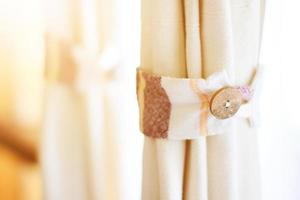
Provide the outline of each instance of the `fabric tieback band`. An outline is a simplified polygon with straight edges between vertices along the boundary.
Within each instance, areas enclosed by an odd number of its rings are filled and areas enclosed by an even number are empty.
[[[226,133],[231,130],[235,118],[240,117],[249,120],[251,126],[257,124],[258,119],[257,97],[258,83],[261,76],[259,71],[257,71],[250,85],[236,87],[232,85],[226,71],[221,71],[213,74],[206,79],[178,78],[166,77],[148,73],[137,68],[137,94],[139,106],[140,118],[140,130],[147,136],[155,138],[163,138],[177,140],[195,139],[204,136],[208,136]]]

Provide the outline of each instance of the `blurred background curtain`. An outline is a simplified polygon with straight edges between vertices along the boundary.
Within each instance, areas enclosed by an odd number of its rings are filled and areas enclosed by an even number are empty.
[[[129,103],[135,101],[135,94],[128,92],[128,88],[134,88],[134,79],[135,68],[138,64],[139,34],[138,30],[139,16],[139,1],[133,1],[133,8],[128,1],[114,0],[110,1],[104,0],[56,0],[52,1],[45,1],[46,18],[45,49],[45,57],[47,86],[45,96],[44,122],[42,127],[41,154],[44,181],[45,197],[49,199],[139,199],[140,193],[135,186],[141,185],[138,174],[142,172],[139,167],[140,156],[135,153],[140,151],[141,138],[136,134],[132,135],[128,133],[137,133],[137,116],[128,117],[128,113],[136,113],[136,106]]]
[[[219,70],[226,69],[235,80],[235,84],[240,85],[247,84],[253,73],[253,69],[257,67],[259,54],[263,18],[264,0],[239,0],[235,1],[219,0],[142,0],[142,36],[141,67],[152,73],[176,77],[205,78]],[[144,146],[143,185],[143,199],[167,199],[174,200],[178,199],[221,200],[231,200],[235,199],[252,200],[261,199],[257,129],[250,129],[245,120],[237,120],[235,129],[223,135],[213,136],[195,140],[179,141],[156,139],[145,137]]]
[[[37,148],[38,144],[41,120],[43,80],[43,70],[41,67],[43,63],[42,22],[41,15],[40,2],[35,0],[23,1],[11,0],[13,1],[0,1],[0,101],[0,199],[25,199],[37,200],[42,198],[40,168],[37,161]]]
[[[38,199],[81,199],[139,199],[141,193],[138,187],[141,183],[142,136],[138,132],[138,122],[135,92],[135,69],[139,62],[139,42],[140,4],[138,0],[131,1],[117,0],[32,0],[26,1],[14,0],[10,1],[0,0],[0,7],[0,43],[0,134],[0,200],[23,199],[29,200]]]

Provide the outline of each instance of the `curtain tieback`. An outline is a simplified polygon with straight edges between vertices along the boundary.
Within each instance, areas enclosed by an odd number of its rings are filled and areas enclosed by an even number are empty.
[[[59,37],[49,32],[46,36],[46,66],[45,75],[46,79],[50,82],[57,82],[61,84],[68,85],[80,90],[85,91],[92,85],[104,85],[114,80],[117,66],[119,61],[118,55],[115,49],[107,47],[99,54],[97,51],[77,46],[73,46],[71,42],[66,39]]]
[[[258,89],[257,85],[261,78],[261,67],[259,67],[250,85],[241,86],[233,86],[225,70],[213,74],[206,79],[180,78],[175,78],[156,75],[137,69],[137,94],[139,106],[140,118],[140,130],[147,136],[155,138],[164,138],[177,140],[194,139],[204,136],[208,136],[226,133],[230,131],[236,118],[244,118],[248,120],[251,127],[258,123],[258,105],[257,103]]]
[[[77,67],[77,75],[75,84],[79,90],[83,91],[87,91],[89,87],[97,86],[101,86],[105,87],[111,82],[115,79],[116,68],[117,64],[117,58],[111,56],[110,54],[114,54],[116,52],[105,51],[101,54],[94,52],[84,48],[76,47],[72,50],[73,57]],[[103,62],[103,60],[108,60],[108,58],[110,62]]]

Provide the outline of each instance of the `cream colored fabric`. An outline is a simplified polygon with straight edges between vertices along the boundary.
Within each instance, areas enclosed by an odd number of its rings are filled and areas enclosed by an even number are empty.
[[[137,94],[140,113],[140,130],[147,136],[155,138],[165,138],[171,140],[178,140],[195,139],[208,136],[222,134],[232,130],[236,118],[242,118],[249,121],[249,126],[254,127],[258,118],[258,111],[259,93],[258,95],[261,80],[256,80],[262,78],[260,71],[262,67],[258,67],[252,81],[246,86],[242,87],[232,85],[230,78],[225,70],[215,72],[205,79],[199,78],[198,79],[176,78],[148,73],[139,69],[137,71]],[[213,96],[221,90],[222,88],[233,87],[237,89],[239,95],[243,102],[237,110],[231,117],[224,119],[219,119],[211,112],[209,107],[213,100]],[[169,104],[170,110],[169,117],[161,117],[158,112],[150,113],[149,107],[154,105],[163,111],[165,104],[158,98],[165,98]],[[155,131],[155,129],[149,130],[154,120],[156,127],[161,127]],[[166,97],[161,96],[159,89],[164,91]],[[199,99],[199,90],[204,97]],[[162,112],[161,115],[168,114],[168,111]],[[154,86],[159,81],[159,86]]]
[[[134,186],[140,185],[140,170],[142,138],[138,133],[138,118],[134,116],[128,122],[128,114],[138,113],[134,103],[136,101],[135,94],[127,92],[129,88],[134,89],[136,63],[138,59],[137,50],[138,45],[132,43],[137,40],[138,32],[138,14],[137,9],[138,1],[134,1],[134,8],[127,6],[128,2],[121,0],[44,0],[46,7],[46,51],[46,77],[47,83],[45,92],[44,119],[42,131],[41,159],[43,171],[45,199],[54,200],[98,200],[107,199],[116,200],[120,199],[128,200],[140,198],[140,190]],[[130,141],[128,133],[135,133]],[[127,28],[118,25],[126,24]]]
[[[246,0],[233,1],[219,0],[143,0],[142,5],[142,40],[141,67],[149,72],[176,77],[182,77],[205,78],[217,71],[225,69],[229,72],[230,76],[235,77],[235,84],[245,84],[249,81],[255,67],[258,63],[258,58],[262,17],[261,12],[261,0],[250,1]],[[255,200],[260,199],[260,185],[257,140],[257,131],[249,128],[245,120],[236,120],[235,128],[222,135],[188,141],[170,141],[145,137],[143,171],[143,199],[166,199],[174,200],[178,199],[221,200]]]

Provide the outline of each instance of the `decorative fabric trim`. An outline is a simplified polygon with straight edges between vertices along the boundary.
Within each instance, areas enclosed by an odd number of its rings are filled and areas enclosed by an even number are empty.
[[[194,79],[166,77],[148,73],[137,68],[137,93],[140,116],[140,130],[147,136],[155,138],[161,138],[179,140],[193,139],[225,133],[232,128],[235,118],[240,117],[247,119],[252,122],[252,127],[257,118],[256,106],[253,96],[255,88],[252,85],[256,87],[257,84],[251,84],[251,86],[243,86],[233,87],[226,71],[217,72],[206,79]],[[260,77],[256,73],[253,83]]]
[[[157,76],[152,76],[146,73],[142,73],[142,77],[137,80],[143,80],[145,86],[143,91],[144,93],[143,112],[142,116],[143,126],[143,130],[144,134],[152,137],[156,137],[167,138],[169,122],[171,110],[171,103],[165,90],[161,85],[161,77]],[[141,83],[137,85],[141,85]]]

